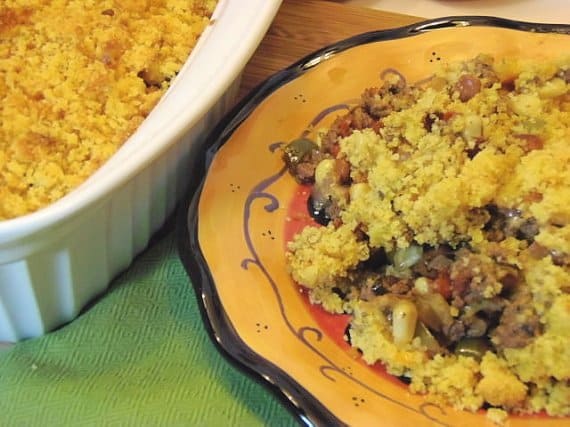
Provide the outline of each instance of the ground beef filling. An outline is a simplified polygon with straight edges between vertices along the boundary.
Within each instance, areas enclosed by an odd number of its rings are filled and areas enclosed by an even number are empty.
[[[421,257],[410,269],[386,274],[393,266],[386,255],[376,256],[374,262],[367,261],[365,266],[351,277],[351,282],[359,287],[360,300],[373,300],[376,296],[389,295],[408,298],[417,303],[413,284],[420,278],[431,278],[434,287],[432,291],[437,297],[435,302],[429,299],[424,311],[420,313],[420,320],[429,327],[440,344],[449,351],[466,338],[479,338],[482,345],[501,350],[508,348],[520,348],[527,345],[542,332],[538,316],[529,303],[530,295],[525,291],[520,274],[515,266],[496,264],[494,260],[485,259],[467,247],[461,247],[457,249],[444,245],[435,248],[431,247],[423,248]],[[484,293],[490,282],[501,283],[502,292],[487,298]],[[454,319],[443,313],[449,311],[450,307],[456,308],[459,313]],[[340,292],[341,297],[347,295]]]

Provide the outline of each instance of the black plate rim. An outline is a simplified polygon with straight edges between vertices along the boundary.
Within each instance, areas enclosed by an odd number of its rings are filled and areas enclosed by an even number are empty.
[[[487,16],[449,16],[422,21],[398,28],[362,33],[326,46],[304,57],[290,66],[272,75],[246,95],[218,124],[199,147],[198,161],[190,175],[190,188],[186,197],[179,206],[176,221],[178,253],[196,295],[203,322],[210,338],[217,349],[231,364],[264,386],[279,399],[302,426],[346,425],[296,381],[280,368],[258,354],[240,338],[222,305],[208,266],[202,253],[198,239],[198,205],[208,168],[217,152],[264,98],[282,86],[335,54],[362,44],[409,37],[441,29],[483,26],[539,33],[553,33],[570,35],[570,24],[557,24],[530,22]]]

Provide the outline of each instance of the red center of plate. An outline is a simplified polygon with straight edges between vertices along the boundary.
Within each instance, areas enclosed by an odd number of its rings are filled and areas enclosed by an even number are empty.
[[[345,332],[350,322],[351,316],[347,314],[333,314],[326,311],[319,305],[310,303],[306,289],[300,286],[301,294],[306,307],[309,312],[323,333],[333,340],[343,351],[347,352],[361,363],[369,367],[374,372],[391,382],[400,385],[405,389],[406,385],[395,377],[387,373],[383,365],[379,363],[372,365],[367,365],[362,359],[359,354],[345,339]],[[295,234],[299,233],[305,226],[321,226],[310,216],[308,208],[308,202],[311,192],[311,186],[305,185],[299,185],[294,194],[288,208],[288,213],[284,229],[284,240],[286,243],[292,240]]]

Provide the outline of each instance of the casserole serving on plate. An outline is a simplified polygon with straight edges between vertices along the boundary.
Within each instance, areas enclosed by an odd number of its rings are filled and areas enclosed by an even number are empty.
[[[424,84],[442,64],[466,61],[484,52],[498,60],[512,58],[544,64],[568,53],[568,26],[532,24],[482,17],[456,17],[430,21],[399,29],[362,34],[318,51],[271,78],[242,103],[212,135],[206,155],[208,166],[201,189],[194,197],[182,227],[188,228],[185,235],[181,234],[182,255],[217,343],[235,360],[276,386],[305,422],[318,423],[374,424],[381,420],[387,425],[476,425],[503,421],[505,414],[493,408],[486,419],[485,410],[458,411],[459,406],[413,393],[401,380],[388,375],[386,366],[361,357],[348,343],[347,327],[353,314],[348,311],[330,314],[315,303],[319,295],[308,295],[307,286],[299,287],[290,276],[287,251],[299,249],[288,245],[295,233],[313,221],[306,202],[313,189],[299,184],[288,174],[282,160],[283,149],[291,140],[318,139],[319,128],[343,130],[341,121],[333,125],[356,105],[363,88],[381,88],[388,68],[396,86],[401,81],[398,73],[414,84]],[[565,425],[568,408],[568,374],[561,364],[548,399],[535,389],[524,409],[509,416],[508,423],[513,426]],[[302,259],[324,276],[335,271],[322,269],[317,256],[343,254],[352,240],[345,245],[325,244],[323,237],[306,235],[307,253],[314,249],[316,254]],[[463,392],[466,376],[453,376],[454,370],[426,385]],[[432,124],[450,117],[436,113],[418,121],[422,134],[435,129]],[[402,140],[402,159],[414,159],[414,154],[405,152],[415,133]],[[546,336],[561,326],[541,319]],[[359,246],[372,237],[364,227],[356,237]],[[524,136],[523,146],[531,152],[540,147]],[[372,124],[371,129],[391,128],[397,116],[381,125]],[[566,79],[565,69],[552,68],[556,79]],[[308,272],[308,277],[296,276],[300,282],[314,276],[306,265],[296,272]],[[565,361],[569,354],[562,345],[556,356]],[[465,157],[468,164],[479,154],[476,149]],[[490,190],[484,186],[476,186],[470,195]],[[471,171],[482,176],[493,172],[476,168]],[[363,165],[374,156],[372,148],[369,156],[360,156]],[[503,334],[498,341],[506,347],[512,347]],[[521,232],[521,242],[536,235]],[[558,282],[561,293],[567,292],[567,284]],[[555,341],[569,340],[567,334],[561,333]],[[385,182],[387,177],[378,172],[377,182]],[[476,383],[488,374],[471,376]],[[498,403],[491,397],[484,409]],[[342,298],[344,287],[332,291]],[[378,231],[389,224],[377,221]],[[362,139],[364,152],[372,146]],[[564,313],[564,297],[557,307]],[[471,99],[459,90],[456,97]],[[370,316],[370,326],[375,327],[376,317]],[[474,165],[489,153],[481,146],[482,157]],[[408,182],[413,171],[399,181]],[[551,380],[547,375],[540,379],[545,384]],[[385,173],[398,172],[386,166]],[[458,137],[467,129],[457,128]],[[479,137],[469,131],[466,138]],[[429,149],[424,155],[429,164]],[[505,80],[505,92],[511,90]],[[502,228],[492,226],[486,232]],[[527,373],[516,373],[522,379]]]

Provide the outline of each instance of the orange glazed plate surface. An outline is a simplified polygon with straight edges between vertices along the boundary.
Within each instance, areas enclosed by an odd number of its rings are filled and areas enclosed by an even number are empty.
[[[410,393],[404,383],[384,372],[381,366],[367,366],[343,339],[346,317],[327,314],[307,302],[307,298],[289,276],[285,264],[286,243],[293,234],[311,221],[306,205],[307,189],[297,184],[284,167],[279,146],[330,124],[336,115],[344,113],[366,87],[379,85],[381,70],[395,67],[410,81],[417,81],[431,75],[439,63],[470,59],[483,52],[498,58],[513,56],[541,61],[570,52],[569,25],[528,24],[494,18],[456,17],[428,21],[399,29],[363,34],[322,49],[272,77],[244,99],[211,136],[204,154],[207,166],[201,187],[197,189],[180,224],[180,254],[202,305],[206,325],[219,349],[241,368],[268,384],[306,424],[333,424],[403,426],[493,426],[484,411],[474,413],[433,405],[422,396]],[[507,422],[510,427],[567,426],[570,420],[540,414],[531,416],[510,415]]]

